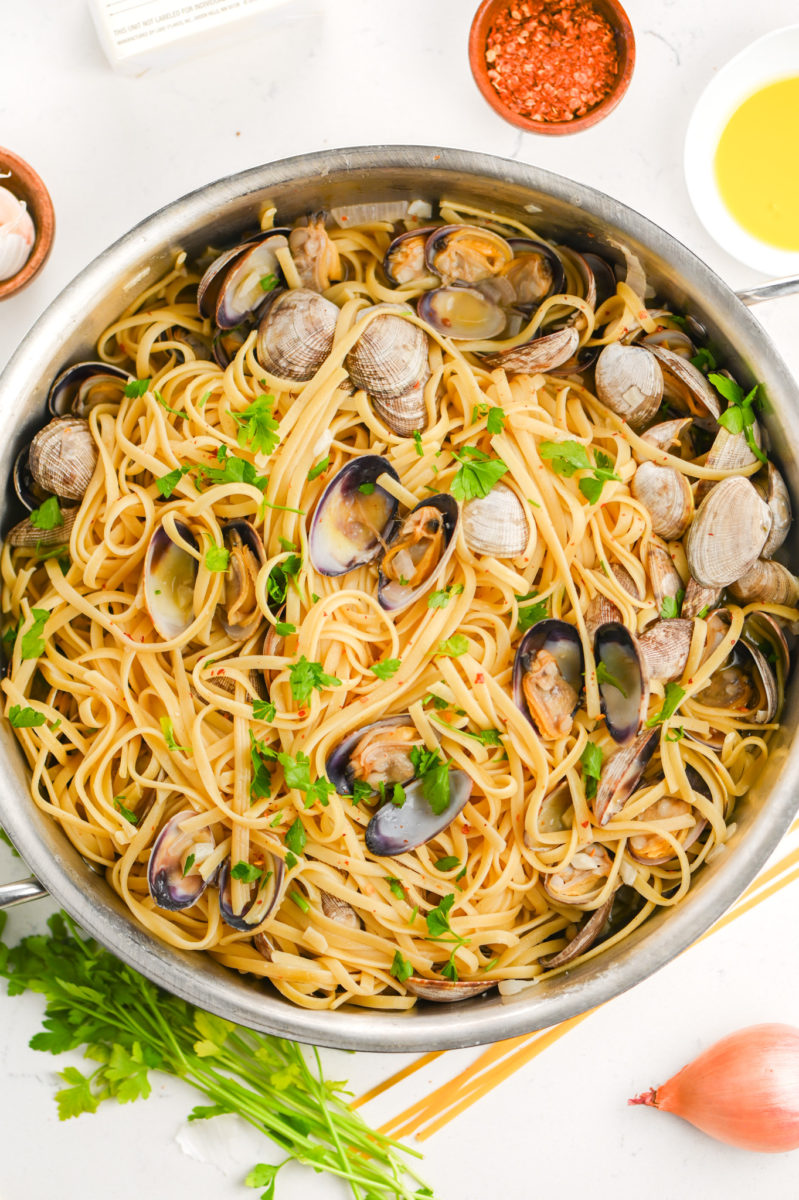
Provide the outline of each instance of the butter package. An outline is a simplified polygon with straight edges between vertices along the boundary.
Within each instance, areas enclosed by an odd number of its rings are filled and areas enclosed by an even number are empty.
[[[168,66],[195,54],[217,49],[268,29],[279,22],[306,16],[314,9],[306,0],[89,0],[89,6],[101,44],[113,68],[126,74],[138,75],[154,67]]]

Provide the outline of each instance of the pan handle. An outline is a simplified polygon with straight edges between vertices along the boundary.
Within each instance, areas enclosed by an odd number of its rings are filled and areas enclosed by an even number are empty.
[[[26,879],[6,884],[0,885],[0,911],[15,905],[42,898],[48,895],[47,891],[35,877],[31,876]]]
[[[739,290],[736,294],[741,301],[749,307],[764,302],[779,299],[793,295],[799,294],[799,276],[789,276],[766,282],[760,285],[756,285],[751,288]]]

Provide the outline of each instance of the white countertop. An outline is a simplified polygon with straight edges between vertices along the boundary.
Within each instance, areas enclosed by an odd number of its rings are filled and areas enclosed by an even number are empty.
[[[796,0],[658,0],[627,0],[639,56],[630,90],[615,113],[588,133],[552,139],[523,135],[497,118],[480,97],[469,74],[465,42],[475,0],[315,0],[316,15],[231,47],[137,79],[113,75],[100,50],[84,0],[5,2],[2,9],[3,70],[0,85],[0,142],[35,165],[52,194],[58,221],[54,251],[42,274],[24,293],[0,304],[0,367],[44,308],[85,264],[137,221],[176,197],[213,179],[273,159],[326,147],[405,142],[470,148],[539,165],[603,189],[667,228],[738,288],[759,278],[716,247],[691,210],[682,175],[682,142],[690,109],[710,75],[751,39],[796,19]],[[721,1034],[763,1020],[799,1024],[799,955],[796,951],[799,890],[794,884],[705,941],[639,987],[604,1007],[424,1144],[424,1169],[440,1200],[524,1199],[554,1195],[671,1200],[683,1196],[795,1200],[798,1156],[759,1156],[725,1148],[665,1114],[626,1107],[626,1098],[662,1081]],[[0,997],[0,1200],[131,1200],[142,1195],[233,1200],[258,1195],[240,1186],[248,1167],[270,1154],[249,1139],[220,1150],[209,1123],[203,1130],[211,1166],[186,1156],[184,1118],[196,1099],[179,1083],[158,1077],[152,1099],[59,1124],[53,1102],[54,1072],[71,1062],[28,1050],[42,1011],[38,997]],[[478,1050],[448,1053],[364,1110],[375,1124],[390,1117],[476,1059]],[[330,1077],[349,1077],[356,1093],[394,1072],[411,1058],[323,1052]],[[347,1193],[336,1183],[299,1169],[278,1179],[278,1200],[333,1199]],[[41,928],[50,906],[43,902],[10,912],[8,940]],[[770,326],[789,356],[796,341],[783,312]],[[0,845],[0,880],[25,873]]]

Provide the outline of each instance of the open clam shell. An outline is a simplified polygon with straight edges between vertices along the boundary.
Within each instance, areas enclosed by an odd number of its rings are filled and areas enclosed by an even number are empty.
[[[450,1003],[468,999],[484,993],[496,986],[496,981],[482,979],[453,981],[442,977],[433,979],[412,974],[404,983],[405,989],[420,998],[437,1003]]]
[[[646,716],[649,696],[649,688],[645,666],[638,649],[636,638],[619,622],[611,622],[598,628],[594,636],[594,647],[601,706],[609,732],[615,741],[622,743],[628,742],[635,736]]]
[[[663,378],[663,397],[680,411],[688,413],[700,428],[713,432],[718,429],[718,418],[721,412],[720,397],[699,369],[686,358],[662,345],[650,345],[649,350],[659,363]]]
[[[541,336],[521,345],[502,351],[481,356],[481,361],[490,368],[501,367],[509,373],[524,373],[545,372],[560,366],[569,360],[577,349],[579,342],[579,332],[570,326]]]
[[[431,273],[425,261],[425,248],[427,240],[436,227],[428,226],[422,228],[409,230],[400,234],[390,243],[383,260],[383,269],[388,280],[394,285],[401,286],[429,278]]]
[[[242,253],[233,260],[225,272],[218,291],[214,313],[216,325],[223,330],[233,328],[260,308],[268,294],[262,285],[262,280],[277,286],[282,274],[276,254],[277,250],[287,249],[289,244],[285,235],[271,231],[261,241],[245,246]]]
[[[398,475],[387,459],[376,455],[364,455],[353,459],[340,470],[327,485],[316,506],[309,535],[309,553],[312,565],[321,574],[331,576],[342,575],[358,566],[374,561],[380,553],[398,506],[397,500],[377,483],[378,476],[386,473],[396,480]]]
[[[297,288],[274,295],[260,320],[256,346],[256,357],[265,370],[279,378],[302,383],[312,379],[332,350],[339,313],[338,307],[311,289]]]
[[[567,735],[571,728],[572,718],[578,707],[583,686],[584,659],[582,643],[574,626],[555,618],[548,618],[532,625],[519,644],[514,662],[513,675],[513,692],[515,703],[544,739],[549,740]]]
[[[555,903],[570,907],[585,909],[591,908],[598,898],[613,867],[613,860],[604,847],[598,843],[589,843],[574,854],[568,864],[548,874],[542,874],[541,881],[545,891]]]
[[[477,288],[461,284],[451,284],[425,293],[417,303],[418,315],[438,332],[454,340],[481,340],[498,336],[506,328],[507,318],[506,310]]]
[[[50,494],[36,482],[30,470],[29,461],[29,448],[27,444],[16,457],[13,469],[13,484],[15,493],[25,508],[31,511],[38,507],[47,499]]]
[[[267,560],[262,540],[255,528],[245,519],[226,522],[222,530],[224,546],[229,550],[228,567],[224,577],[224,593],[218,609],[225,632],[232,640],[244,640],[256,632],[262,619],[256,596],[255,584],[259,571]]]
[[[329,287],[332,281],[340,279],[342,271],[340,257],[335,244],[328,235],[326,228],[326,215],[323,211],[309,214],[307,220],[293,228],[289,236],[289,246],[295,266],[303,286],[321,293]]]
[[[240,913],[234,913],[231,904],[230,860],[226,859],[220,868],[218,884],[219,888],[219,905],[220,915],[224,923],[240,932],[253,932],[272,912],[280,898],[285,872],[283,860],[264,851],[258,851],[257,856],[260,861],[256,864],[262,869],[262,876],[250,885],[250,897]]]
[[[89,486],[98,458],[98,450],[87,421],[76,417],[54,418],[36,434],[31,442],[29,454],[29,467],[32,478],[41,489],[64,499],[81,500]]]
[[[628,745],[616,752],[603,766],[594,802],[594,813],[598,824],[603,827],[618,813],[635,790],[660,740],[660,729],[656,727],[643,731]]]
[[[692,417],[683,417],[658,423],[649,427],[641,436],[642,440],[655,448],[678,457],[689,459],[696,457],[691,432],[693,425]]]
[[[400,612],[407,608],[432,587],[442,574],[455,549],[460,513],[457,501],[450,494],[442,493],[420,501],[405,518],[396,522],[388,537],[378,576],[378,601],[385,610]]]
[[[611,896],[601,907],[593,911],[580,927],[576,934],[560,952],[539,960],[541,966],[548,970],[568,964],[590,948],[600,936],[609,918],[615,898]]]
[[[437,275],[448,283],[453,282],[471,284],[499,274],[514,257],[514,253],[507,241],[497,233],[483,227],[467,225],[448,225],[435,228],[425,243],[425,261],[430,272]]]
[[[778,677],[757,641],[753,638],[741,637],[735,644],[727,658],[713,674],[705,686],[695,696],[696,701],[710,708],[729,709],[737,715],[748,712],[754,723],[767,723],[774,720],[782,706],[783,694]],[[721,608],[711,613],[708,619],[707,640],[702,662],[711,655],[727,632],[731,619],[728,610]],[[716,746],[720,736],[713,729],[708,739],[694,735],[695,739]]]
[[[147,871],[147,878],[150,895],[157,906],[168,911],[178,911],[192,906],[205,891],[207,883],[198,870],[202,863],[214,847],[215,841],[211,827],[205,827],[196,833],[186,833],[181,828],[182,823],[197,815],[191,808],[179,812],[164,825],[157,837],[150,854]]]
[[[378,778],[385,783],[405,783],[414,776],[414,768],[407,756],[411,745],[422,745],[422,739],[417,733],[412,720],[406,713],[380,719],[350,733],[335,747],[328,757],[325,766],[325,774],[340,795],[351,795],[356,778],[365,782],[374,781],[375,787]],[[359,746],[361,751],[356,762],[352,760]],[[392,736],[395,731],[403,731],[399,736]]]
[[[597,360],[595,372],[596,389],[599,399],[616,414],[624,419],[635,431],[644,428],[656,414],[661,404],[663,393],[663,376],[658,362],[647,348],[614,342],[605,346]]]
[[[146,606],[156,632],[167,641],[178,637],[189,627],[194,617],[194,591],[198,570],[198,560],[181,546],[172,541],[163,525],[159,525],[151,536],[144,564],[144,593]],[[197,549],[197,541],[190,529],[183,523],[176,522],[176,529],[185,542]]]
[[[69,415],[86,416],[90,409],[101,403],[118,403],[123,398],[125,385],[133,378],[126,370],[109,363],[88,361],[74,364],[61,371],[52,384],[48,393],[47,406],[52,416],[64,416]]]
[[[691,805],[680,798],[665,796],[654,802],[635,818],[640,821],[655,824],[679,818],[694,817],[693,824],[683,829],[675,829],[670,831],[684,851],[695,843],[707,825],[706,819],[699,817]],[[631,835],[628,841],[628,850],[631,857],[637,861],[649,866],[657,866],[665,864],[675,857],[675,852],[671,843],[664,837],[654,831]]]
[[[707,588],[723,588],[732,584],[753,567],[760,555],[770,532],[772,518],[770,509],[747,477],[733,476],[722,480],[714,486],[701,503],[688,532],[685,544],[686,555],[691,574],[698,583]]]
[[[393,857],[417,848],[443,832],[460,813],[468,801],[472,788],[472,780],[465,772],[456,769],[449,772],[450,798],[448,806],[442,813],[435,814],[422,793],[423,780],[415,779],[405,787],[405,800],[401,807],[389,801],[383,804],[374,815],[366,828],[365,839],[367,849],[374,855],[382,857]]]
[[[463,508],[462,517],[464,538],[469,549],[477,554],[494,556],[500,558],[514,558],[523,553],[529,543],[531,528],[524,507],[515,492],[499,481],[486,496],[467,501]]]

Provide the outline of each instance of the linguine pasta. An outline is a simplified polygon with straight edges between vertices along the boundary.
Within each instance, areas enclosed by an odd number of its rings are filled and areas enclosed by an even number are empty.
[[[410,309],[402,318],[428,338],[429,376],[423,384],[424,417],[413,434],[395,433],[348,375],[347,357],[380,313],[369,305],[413,302],[436,285],[430,277],[391,287],[380,265],[397,228],[386,220],[328,231],[339,266],[323,292],[338,308],[332,348],[308,382],[271,374],[259,360],[256,328],[246,331],[224,369],[183,337],[208,338],[210,323],[197,312],[196,291],[201,272],[183,257],[100,337],[97,356],[143,382],[86,413],[98,460],[69,531],[67,555],[55,535],[2,551],[3,610],[14,633],[3,691],[30,767],[32,801],[59,824],[83,858],[103,871],[142,927],[176,948],[207,951],[226,966],[268,979],[283,995],[306,1007],[409,1008],[424,978],[447,1000],[464,981],[504,985],[562,972],[625,937],[656,909],[680,903],[702,863],[725,846],[738,802],[762,771],[775,721],[745,702],[731,707],[708,686],[730,665],[751,612],[791,621],[798,613],[781,601],[726,602],[726,620],[714,634],[707,611],[693,617],[684,666],[669,684],[650,673],[646,713],[656,744],[647,768],[604,824],[596,816],[596,789],[619,747],[602,713],[590,613],[605,600],[633,635],[678,612],[657,599],[648,554],[652,545],[666,550],[685,586],[690,576],[683,538],[659,538],[649,510],[630,486],[641,462],[670,467],[696,489],[761,470],[759,460],[732,471],[654,444],[598,399],[579,358],[556,370],[508,371],[480,359],[567,326],[577,331],[580,351],[681,327],[624,280],[596,307],[587,301],[578,255],[561,247],[565,286],[525,311],[511,336],[452,340]],[[358,455],[382,455],[397,475],[381,472],[378,485],[407,512],[427,497],[458,490],[472,450],[506,466],[500,482],[518,499],[529,529],[523,550],[509,557],[471,549],[461,519],[453,552],[435,583],[399,613],[381,606],[374,562],[333,577],[315,569],[308,551],[313,514],[330,480]],[[364,832],[389,794],[340,794],[327,778],[329,758],[348,736],[392,714],[408,717],[414,743],[472,782],[467,803],[433,837],[397,856],[370,852]],[[532,618],[564,621],[579,637],[586,668],[575,711],[546,737],[514,696],[514,658]],[[194,563],[189,627],[169,637],[154,628],[143,583],[149,546],[157,528]],[[220,617],[231,582],[224,550],[227,522],[249,521],[263,541],[264,560],[252,582],[253,631],[238,641],[226,633]],[[162,908],[148,885],[148,867],[159,831],[182,812],[178,877],[206,888],[184,909]],[[594,500],[579,485],[592,474],[568,468],[546,447],[565,442],[583,447],[591,464],[607,463]],[[240,929],[221,918],[218,872],[227,864],[229,907],[240,917],[261,891],[270,897],[264,920]],[[442,220],[538,238],[522,224],[442,203]],[[274,450],[266,454],[248,415],[261,396],[274,397],[255,411],[274,421]],[[555,961],[601,910],[602,939]],[[290,289],[303,283],[290,249],[280,249],[280,271]]]

